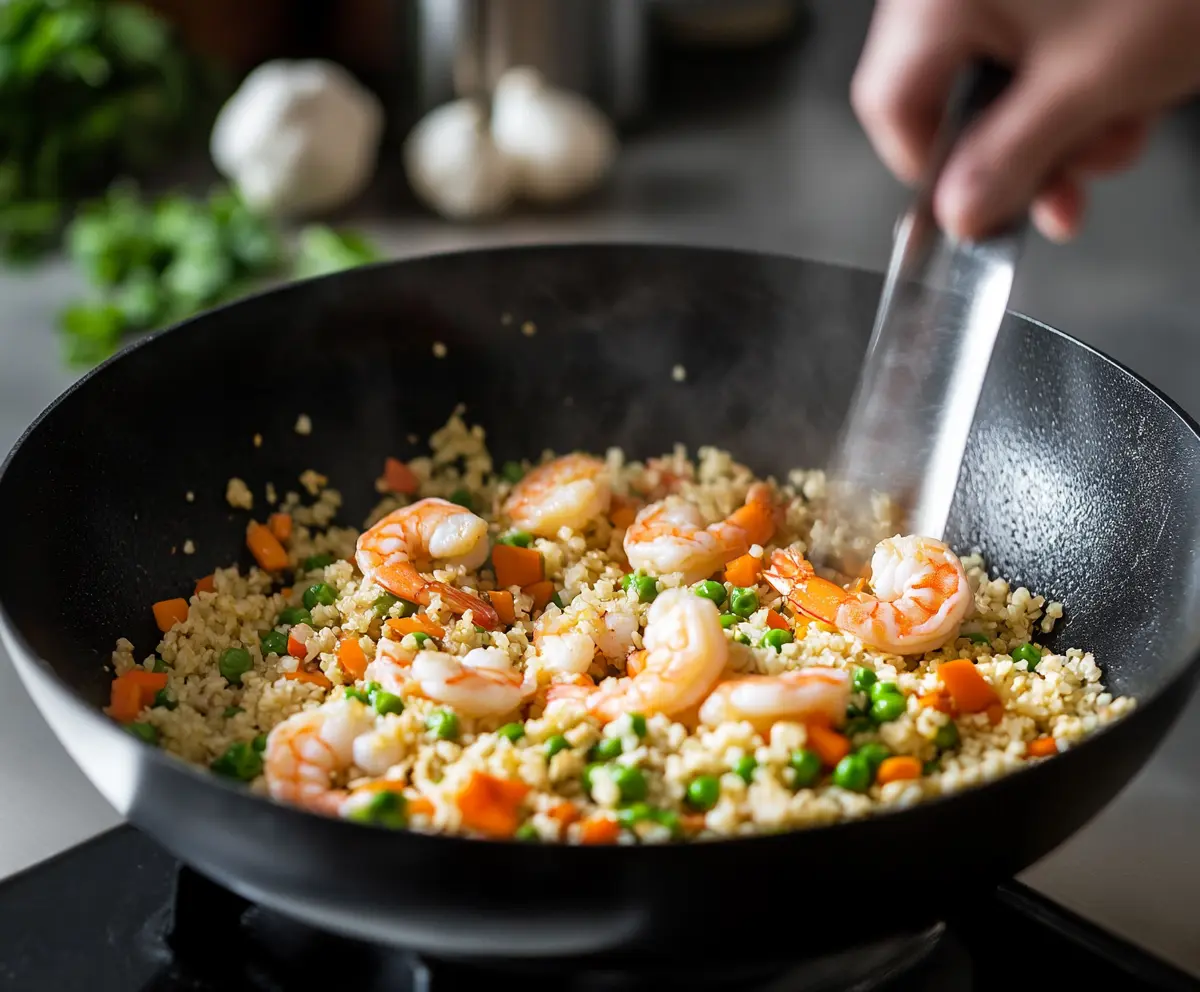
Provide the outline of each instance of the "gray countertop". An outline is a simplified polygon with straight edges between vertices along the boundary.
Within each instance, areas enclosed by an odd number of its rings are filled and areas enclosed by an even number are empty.
[[[683,95],[628,139],[610,189],[584,207],[556,215],[518,216],[481,229],[452,227],[414,213],[389,218],[368,209],[361,224],[397,256],[486,244],[570,240],[663,240],[770,250],[879,269],[886,263],[890,229],[904,197],[870,152],[847,106],[846,88],[865,24],[864,5],[816,4],[813,32],[795,55],[766,60],[738,81],[670,86]],[[1168,120],[1136,172],[1098,188],[1088,228],[1078,243],[1064,249],[1033,242],[1018,277],[1012,307],[1060,327],[1115,356],[1167,392],[1194,416],[1200,409],[1200,124],[1192,111]],[[1200,906],[1200,761],[1200,704],[1197,699],[1149,766],[1103,814],[1065,845],[1028,871],[1023,879],[1066,906],[1200,975],[1200,946],[1194,921]],[[57,744],[0,651],[0,739],[8,756],[0,770],[0,877],[13,873],[115,824],[116,817]],[[0,450],[6,450],[34,416],[75,378],[59,364],[52,314],[80,285],[63,262],[54,262],[30,272],[0,272]]]

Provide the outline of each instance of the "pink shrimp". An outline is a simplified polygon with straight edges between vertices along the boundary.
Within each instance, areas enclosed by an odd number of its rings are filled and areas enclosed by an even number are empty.
[[[428,606],[435,591],[457,615],[471,611],[474,622],[486,629],[496,629],[501,620],[492,606],[480,597],[427,577],[418,570],[418,563],[426,564],[436,559],[472,570],[482,565],[488,554],[487,522],[460,506],[438,498],[427,498],[392,512],[362,534],[357,543],[356,560],[364,576],[401,598]]]
[[[623,546],[630,563],[634,568],[658,575],[682,572],[685,582],[690,583],[706,578],[729,561],[744,554],[755,544],[765,544],[774,533],[777,523],[777,511],[769,486],[760,482],[750,488],[744,504],[723,520],[705,527],[699,509],[681,498],[673,496],[644,508],[626,531]]]
[[[866,646],[906,656],[938,649],[955,635],[974,600],[965,572],[957,556],[943,542],[915,536],[895,537],[878,542],[871,564],[871,593],[849,591],[816,575],[812,565],[794,548],[775,551],[763,578],[790,601],[795,608],[861,639]]]
[[[611,500],[611,491],[605,463],[590,456],[572,454],[557,458],[534,469],[515,485],[502,509],[516,526],[539,536],[553,538],[563,526],[580,532],[591,521],[607,513]]]
[[[775,676],[751,675],[732,678],[718,684],[699,708],[700,722],[712,727],[728,722],[747,721],[762,733],[768,731],[774,723],[787,720],[837,726],[844,721],[850,693],[850,681],[843,670],[821,667],[811,667],[806,669],[787,671]]]

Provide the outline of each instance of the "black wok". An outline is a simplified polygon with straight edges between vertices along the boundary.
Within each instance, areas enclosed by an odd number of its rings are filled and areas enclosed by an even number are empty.
[[[1103,807],[1144,763],[1187,701],[1196,679],[1200,446],[1196,425],[1156,391],[1101,354],[1052,329],[1010,314],[1000,335],[966,456],[948,537],[959,551],[981,548],[995,572],[1066,603],[1068,613],[1049,643],[1095,650],[1113,690],[1140,698],[1134,713],[1071,751],[982,788],[869,820],[777,836],[688,846],[591,848],[522,845],[388,832],[275,806],[136,741],[101,714],[111,676],[104,668],[116,637],[129,636],[143,655],[157,642],[148,604],[187,591],[215,566],[246,559],[243,514],[233,514],[222,498],[229,476],[285,487],[308,467],[326,473],[347,497],[342,520],[358,524],[376,497],[372,485],[384,456],[415,453],[407,435],[428,436],[460,401],[485,428],[497,459],[616,444],[641,457],[680,443],[724,445],[762,473],[820,464],[844,413],[879,294],[878,276],[806,261],[733,252],[650,246],[575,246],[470,252],[371,267],[285,288],[218,310],[138,344],[85,378],[43,413],[9,456],[0,479],[2,636],[37,705],[76,761],[118,810],[188,863],[242,895],[332,929],[443,954],[497,955],[790,954],[917,927],[952,910],[968,891],[1006,879],[1056,847]],[[312,437],[292,431],[298,413],[312,415]],[[193,538],[196,555],[171,553]]]

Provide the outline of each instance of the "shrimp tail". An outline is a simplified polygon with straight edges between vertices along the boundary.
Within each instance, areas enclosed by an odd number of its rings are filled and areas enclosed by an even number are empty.
[[[424,577],[410,561],[393,561],[383,563],[375,568],[373,575],[374,581],[395,595],[427,607],[435,590],[454,614],[461,615],[470,611],[474,622],[487,630],[497,629],[502,623],[494,608],[480,597],[444,583],[433,581]]]
[[[809,616],[827,623],[834,623],[841,607],[848,598],[847,592],[836,584],[816,575],[814,568],[795,548],[777,550],[772,556],[768,567],[763,574],[764,580],[788,599],[795,608]]]
[[[432,588],[437,590],[443,600],[455,614],[462,615],[470,610],[473,622],[486,630],[495,630],[501,626],[500,617],[493,607],[480,597],[444,583],[430,583]]]

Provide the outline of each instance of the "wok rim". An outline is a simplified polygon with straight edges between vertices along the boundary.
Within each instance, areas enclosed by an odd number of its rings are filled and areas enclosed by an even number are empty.
[[[197,784],[226,791],[231,800],[265,805],[284,816],[330,824],[332,829],[362,828],[401,835],[411,844],[431,843],[446,851],[463,844],[503,851],[514,849],[571,851],[572,858],[669,858],[694,849],[718,848],[724,852],[793,844],[814,833],[823,837],[875,830],[940,809],[967,795],[994,793],[1046,772],[1044,760],[955,792],[926,798],[913,805],[884,807],[865,816],[775,832],[698,841],[630,845],[526,844],[515,841],[389,828],[326,816],[249,791],[161,749],[132,738],[56,673],[52,665],[29,645],[0,600],[0,634],[32,664],[37,666],[76,709],[110,735],[124,735],[146,761],[163,775],[182,774]],[[14,458],[40,428],[72,395],[129,354],[200,322],[218,319],[225,311],[271,296],[307,292],[310,285],[354,276],[358,273],[433,261],[476,256],[586,250],[654,250],[687,255],[730,255],[773,262],[781,261],[882,277],[881,270],[764,250],[650,239],[596,239],[471,246],[392,258],[349,269],[264,288],[138,337],[89,370],[49,402],[12,445],[0,465],[0,487],[9,476]],[[1070,759],[1094,743],[1122,730],[1130,718],[1158,704],[1194,677],[1200,664],[1200,638],[1185,654],[1187,660],[1169,681],[1152,694],[1136,697],[1136,709],[1092,732],[1053,760]],[[1013,309],[1005,314],[1061,338],[1127,375],[1172,412],[1200,444],[1200,424],[1177,403],[1145,378],[1105,352],[1060,329]],[[1173,727],[1177,714],[1160,733],[1154,750]],[[1180,711],[1194,693],[1195,686],[1185,691]],[[1117,786],[1118,793],[1137,775],[1137,770]],[[15,658],[13,665],[25,685]],[[138,826],[135,816],[126,821]]]

